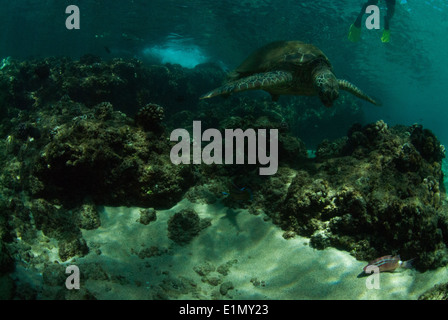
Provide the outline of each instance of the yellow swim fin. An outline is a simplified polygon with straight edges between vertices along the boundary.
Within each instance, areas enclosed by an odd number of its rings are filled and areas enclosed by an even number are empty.
[[[381,39],[382,42],[385,43],[389,43],[390,41],[390,30],[386,30],[386,28],[383,32]]]
[[[357,42],[360,40],[361,34],[361,28],[356,27],[354,24],[351,24],[349,31],[348,38],[349,40],[353,42]]]

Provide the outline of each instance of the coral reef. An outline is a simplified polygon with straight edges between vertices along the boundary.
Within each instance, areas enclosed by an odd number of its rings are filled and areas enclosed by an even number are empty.
[[[445,150],[433,133],[419,125],[390,127],[382,121],[366,125],[349,125],[363,118],[360,102],[347,95],[341,96],[333,109],[323,108],[311,98],[284,97],[280,102],[273,102],[257,92],[208,101],[198,101],[199,95],[218,86],[225,73],[214,64],[204,64],[190,70],[171,64],[147,66],[135,59],[103,61],[94,55],[85,55],[78,62],[64,57],[24,61],[9,60],[1,65],[0,83],[0,276],[5,287],[5,297],[35,298],[39,293],[23,283],[14,283],[8,275],[16,265],[43,270],[45,291],[42,297],[68,299],[95,299],[89,290],[69,295],[57,286],[64,275],[63,264],[53,264],[54,260],[70,263],[72,258],[102,253],[98,244],[86,243],[82,233],[101,227],[101,206],[140,206],[139,227],[150,229],[159,209],[170,208],[184,197],[195,203],[216,203],[235,208],[247,208],[252,215],[264,213],[285,231],[284,238],[292,238],[296,234],[309,237],[311,246],[321,249],[331,246],[348,251],[359,260],[369,260],[385,254],[400,254],[403,259],[416,258],[415,265],[420,271],[447,265],[448,218],[442,168]],[[172,129],[181,127],[191,131],[192,120],[201,120],[202,128],[235,129],[279,129],[279,169],[274,176],[260,176],[256,165],[173,165],[169,157],[172,145],[168,133]],[[177,244],[184,245],[192,241],[211,221],[201,218],[192,208],[175,213],[168,221],[168,237]],[[234,285],[225,279],[235,260],[217,267],[204,263],[194,269],[204,283],[215,288],[215,298],[231,298]],[[153,298],[181,297],[188,291],[200,296],[197,286],[191,279],[167,275],[152,294]],[[130,252],[142,260],[172,253],[172,248],[148,244]],[[88,279],[120,282],[124,280],[92,264],[86,274]],[[315,157],[310,158],[305,144],[316,147]],[[253,286],[264,287],[264,281],[252,278]],[[231,195],[242,189],[251,191],[243,194],[244,198]]]
[[[137,126],[141,127],[145,130],[150,131],[161,131],[161,123],[164,118],[164,108],[159,105],[150,103],[145,106],[141,108],[138,112],[135,117],[135,122]]]
[[[305,168],[297,171],[288,188],[283,187],[284,195],[277,189],[280,199],[275,205],[266,202],[275,213],[272,218],[287,231],[292,231],[311,238],[311,245],[320,249],[331,246],[348,251],[360,260],[368,260],[385,253],[401,254],[404,259],[417,258],[415,264],[419,269],[424,270],[447,264],[446,245],[448,238],[448,218],[440,195],[445,193],[442,182],[443,178],[440,161],[444,155],[444,148],[431,132],[414,126],[408,128],[401,126],[390,128],[382,121],[365,126],[355,126],[350,130],[347,138],[331,143],[327,141],[318,147],[315,163],[308,162]]]
[[[80,232],[71,216],[69,215],[63,210],[57,208],[47,201],[42,199],[37,199],[32,202],[31,208],[33,216],[37,229],[42,231],[48,237],[54,238],[59,241],[59,256],[63,262],[72,257],[79,256],[83,256],[88,253],[89,250]]]
[[[31,246],[42,246],[57,252],[61,261],[88,254],[89,249],[81,234],[81,229],[92,230],[101,225],[96,205],[138,205],[148,207],[170,207],[181,199],[182,194],[195,182],[191,166],[174,166],[169,159],[170,144],[162,124],[165,110],[156,103],[171,107],[194,101],[205,88],[186,85],[190,76],[207,83],[220,72],[210,64],[190,71],[173,65],[145,67],[137,60],[115,59],[107,62],[89,54],[76,61],[66,58],[50,58],[26,61],[9,60],[3,66],[0,75],[0,136],[0,160],[3,169],[0,175],[0,268],[2,273],[12,272],[16,260],[39,266],[48,255],[36,256],[29,253]],[[147,215],[142,218],[142,224],[151,221],[154,217]],[[58,241],[54,249],[52,239]]]
[[[0,78],[0,113],[7,113],[9,109],[2,106],[8,106],[24,110],[39,107],[49,102],[59,101],[63,96],[68,96],[74,101],[92,107],[105,101],[109,101],[115,108],[132,116],[150,101],[169,108],[175,112],[197,103],[197,97],[202,93],[219,84],[224,75],[220,67],[210,63],[199,65],[192,69],[185,69],[178,65],[160,65],[146,66],[140,61],[136,59],[124,59],[118,58],[108,61],[103,61],[98,57],[91,55],[85,55],[78,61],[74,61],[68,58],[49,58],[27,61],[19,61],[12,59],[3,69]]]
[[[66,122],[58,125],[47,131],[46,143],[39,153],[35,155],[35,160],[26,169],[29,174],[28,178],[23,177],[33,195],[65,202],[78,202],[89,196],[96,203],[118,205],[122,204],[148,206],[170,206],[180,199],[183,191],[192,182],[189,166],[174,166],[169,159],[170,143],[164,138],[160,138],[151,132],[145,132],[136,127],[130,125],[130,119],[120,112],[109,111],[111,119],[104,122],[104,112],[97,112],[104,109],[104,104],[100,104],[96,109],[85,111],[82,116],[77,116]],[[103,115],[100,120],[94,116],[99,114]]]

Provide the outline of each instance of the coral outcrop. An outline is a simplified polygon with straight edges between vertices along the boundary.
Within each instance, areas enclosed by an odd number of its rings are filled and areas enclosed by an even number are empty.
[[[180,199],[182,192],[192,182],[190,168],[186,166],[176,166],[172,164],[169,157],[170,145],[166,138],[160,137],[151,132],[146,132],[130,125],[125,116],[119,112],[113,113],[111,121],[97,121],[94,110],[86,112],[83,116],[77,117],[52,129],[49,141],[43,148],[30,169],[30,181],[41,181],[42,190],[35,190],[34,195],[49,198],[58,199],[68,202],[74,200],[78,201],[86,197],[91,197],[95,203],[109,204],[113,205],[170,206]]]
[[[135,122],[137,126],[141,127],[145,130],[156,132],[158,132],[162,130],[161,124],[164,117],[164,110],[162,106],[150,103],[145,106],[141,108],[138,112],[135,117]]]
[[[184,209],[177,213],[172,216],[168,222],[168,237],[176,243],[181,245],[189,243],[193,238],[199,234],[201,230],[207,227],[212,223],[207,219],[201,219],[197,213],[192,209]]]
[[[48,295],[66,298],[95,298],[89,291],[72,297],[56,287],[63,271],[60,264],[53,264],[55,253],[62,262],[91,253],[101,254],[101,249],[85,241],[84,232],[102,227],[100,215],[102,205],[145,207],[140,212],[139,227],[150,228],[161,209],[170,208],[185,196],[192,202],[221,204],[246,209],[253,214],[264,213],[285,230],[285,239],[297,234],[308,237],[312,246],[321,250],[330,246],[348,251],[359,260],[370,260],[386,254],[400,254],[404,260],[414,258],[417,269],[426,270],[447,265],[448,221],[442,166],[445,150],[433,133],[420,125],[389,127],[382,121],[366,125],[348,125],[362,119],[361,104],[349,96],[342,95],[333,109],[319,108],[312,99],[290,97],[276,103],[254,92],[211,101],[198,101],[199,95],[218,86],[225,73],[214,64],[202,64],[191,70],[172,64],[147,66],[135,59],[115,59],[104,61],[94,55],[85,55],[78,62],[67,58],[50,58],[27,61],[8,60],[0,72],[0,274],[8,288],[6,296],[36,298],[38,291],[29,291],[25,284],[14,284],[8,275],[18,265],[44,270],[44,285],[55,287]],[[279,129],[279,169],[274,176],[259,176],[259,164],[225,165],[174,165],[170,159],[171,143],[168,132],[176,127],[191,130],[192,120],[201,120],[202,129]],[[183,246],[193,240],[211,221],[201,218],[192,208],[174,214],[168,222],[168,237]],[[231,297],[233,284],[225,280],[219,267],[202,281],[219,288],[220,296]],[[172,277],[161,286],[161,292],[175,292],[175,297],[194,285],[189,280]],[[171,250],[149,245],[132,251],[141,259],[171,254]],[[107,274],[92,265],[91,276],[98,280],[110,280]],[[315,157],[310,157],[305,144],[316,148]],[[349,129],[346,137],[335,139],[345,128]],[[265,286],[254,278],[253,286]],[[55,268],[61,274],[52,277]]]
[[[275,221],[285,229],[311,238],[311,246],[321,249],[331,246],[348,251],[360,260],[368,260],[386,254],[401,254],[403,259],[416,258],[415,265],[422,270],[447,264],[448,219],[442,199],[445,193],[440,161],[444,156],[444,148],[431,132],[418,126],[405,127],[401,126],[390,128],[382,121],[365,126],[355,126],[350,130],[347,138],[331,143],[326,141],[317,148],[315,163],[308,163],[306,168],[297,171],[285,193],[272,209],[278,211],[273,216]]]
[[[149,102],[165,106],[176,112],[197,104],[197,97],[202,93],[219,84],[225,73],[217,66],[210,63],[199,65],[193,69],[183,68],[179,65],[161,65],[145,66],[140,60],[115,58],[109,61],[103,61],[98,57],[91,55],[85,55],[78,61],[67,58],[47,58],[38,60],[24,61],[11,60],[9,64],[3,68],[0,78],[0,115],[8,113],[8,106],[24,110],[43,106],[49,102],[56,102],[66,95],[74,101],[92,107],[106,101],[110,102],[115,108],[132,116]]]

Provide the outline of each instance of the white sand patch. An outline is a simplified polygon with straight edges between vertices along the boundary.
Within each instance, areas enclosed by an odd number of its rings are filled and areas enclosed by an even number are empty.
[[[412,270],[380,274],[380,290],[366,288],[366,278],[356,278],[366,263],[358,261],[345,252],[334,249],[316,250],[307,245],[309,239],[298,237],[286,241],[282,236],[283,231],[262,216],[254,216],[243,210],[231,209],[218,204],[214,205],[196,204],[184,200],[170,210],[157,211],[157,220],[145,226],[137,222],[140,208],[108,207],[101,212],[102,227],[82,233],[90,248],[96,247],[101,251],[99,255],[92,250],[86,257],[76,259],[82,273],[84,263],[95,262],[110,276],[109,280],[89,278],[84,285],[99,299],[150,299],[155,297],[177,299],[329,299],[414,299],[434,285],[448,281],[448,273],[446,268],[423,273]],[[212,223],[187,245],[179,246],[168,238],[167,223],[173,214],[187,207],[194,208],[201,218],[210,218]],[[218,278],[221,283],[230,281],[234,288],[224,296],[219,293],[220,286],[208,283],[192,269],[207,262],[216,267],[235,260],[226,276],[214,270],[206,278]],[[138,258],[138,251],[155,245],[164,252],[160,256]]]

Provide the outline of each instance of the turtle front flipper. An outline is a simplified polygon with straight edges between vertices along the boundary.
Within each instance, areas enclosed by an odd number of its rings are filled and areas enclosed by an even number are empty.
[[[244,91],[253,90],[265,90],[269,92],[275,91],[275,89],[287,84],[291,83],[293,79],[292,73],[285,71],[273,71],[271,72],[259,73],[236,80],[228,83],[201,96],[200,99],[205,99],[210,98],[221,95],[229,95],[233,93]]]
[[[347,91],[360,98],[378,106],[382,106],[381,102],[378,101],[372,98],[366,94],[360,89],[353,84],[347,81],[348,80],[338,79],[339,90],[340,89]]]

